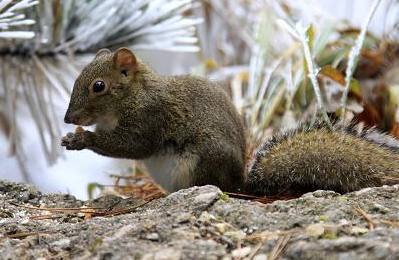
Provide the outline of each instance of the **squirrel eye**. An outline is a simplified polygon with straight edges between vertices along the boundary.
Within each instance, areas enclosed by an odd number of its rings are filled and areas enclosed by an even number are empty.
[[[97,93],[101,92],[105,90],[105,85],[104,81],[99,81],[101,80],[97,81],[96,81],[93,86],[93,92]]]

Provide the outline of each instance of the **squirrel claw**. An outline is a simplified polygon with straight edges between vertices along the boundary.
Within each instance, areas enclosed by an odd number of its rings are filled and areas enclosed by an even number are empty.
[[[81,150],[85,148],[86,146],[84,138],[84,132],[82,133],[73,133],[69,132],[71,133],[67,133],[67,135],[62,138],[61,142],[61,146],[65,146],[67,150]]]

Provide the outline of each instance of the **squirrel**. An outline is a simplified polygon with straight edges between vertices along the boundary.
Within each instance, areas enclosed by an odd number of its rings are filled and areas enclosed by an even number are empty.
[[[156,73],[127,48],[122,47],[113,52],[107,49],[99,50],[93,61],[84,68],[74,84],[69,105],[64,118],[65,123],[85,126],[96,125],[95,131],[80,130],[63,136],[61,144],[68,150],[89,149],[101,155],[118,158],[142,160],[157,183],[170,192],[189,187],[210,184],[218,186],[223,191],[244,193],[261,196],[312,191],[319,189],[332,190],[343,193],[358,190],[366,187],[388,185],[399,183],[399,141],[390,136],[381,134],[377,130],[370,129],[357,132],[354,125],[346,126],[335,125],[332,129],[321,123],[312,126],[306,125],[275,135],[264,143],[254,157],[252,166],[246,171],[246,131],[242,119],[225,91],[217,84],[205,78],[187,75],[183,76],[163,76]]]

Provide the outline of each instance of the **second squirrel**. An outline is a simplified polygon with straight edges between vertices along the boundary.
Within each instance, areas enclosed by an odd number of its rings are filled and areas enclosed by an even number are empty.
[[[206,79],[192,76],[162,76],[154,72],[142,62],[127,48],[121,48],[113,53],[105,49],[99,51],[94,60],[85,67],[75,83],[68,109],[65,116],[65,122],[80,125],[96,125],[96,131],[81,131],[66,134],[61,143],[69,150],[77,150],[88,149],[105,156],[143,160],[155,180],[168,190],[172,191],[196,185],[213,184],[225,191],[243,191],[250,194],[265,195],[285,193],[293,193],[324,189],[346,192],[372,186],[399,183],[399,155],[397,151],[399,144],[397,140],[374,131],[364,131],[358,134],[350,128],[336,128],[332,130],[322,126],[310,128],[303,127],[275,136],[264,144],[257,154],[254,164],[249,173],[245,173],[245,158],[246,144],[243,124],[236,110],[224,91],[216,84]],[[381,138],[372,138],[377,135]]]

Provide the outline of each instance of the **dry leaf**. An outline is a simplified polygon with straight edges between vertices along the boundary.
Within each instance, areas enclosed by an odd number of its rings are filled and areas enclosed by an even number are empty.
[[[343,86],[345,85],[345,78],[342,72],[334,68],[330,65],[325,65],[327,66],[322,67],[319,73],[319,74],[324,76],[327,77]]]

